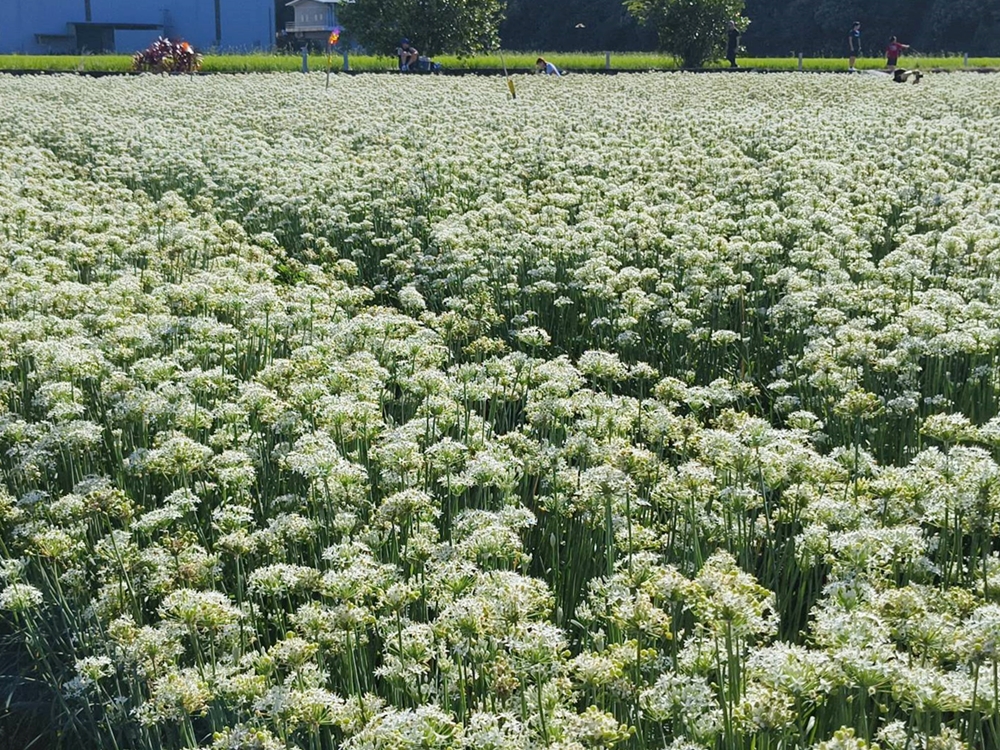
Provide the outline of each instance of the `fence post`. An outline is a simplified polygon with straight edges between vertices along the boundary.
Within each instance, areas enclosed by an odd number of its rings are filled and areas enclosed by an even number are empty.
[[[309,53],[308,46],[304,46],[302,49],[302,62],[301,69],[302,73],[309,73]]]
[[[605,57],[605,69],[610,71],[611,69],[611,54],[610,52],[606,52]]]
[[[350,70],[349,57],[349,53],[346,48],[343,52],[343,68],[342,68],[344,72],[348,72]]]
[[[798,69],[800,72],[804,70],[803,57],[803,53],[801,52],[799,53],[798,54]]]
[[[964,53],[964,67],[968,68],[969,66],[969,57],[968,53]]]

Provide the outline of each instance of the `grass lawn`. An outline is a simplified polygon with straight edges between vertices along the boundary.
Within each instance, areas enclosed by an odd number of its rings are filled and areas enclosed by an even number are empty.
[[[46,55],[1,55],[0,70],[37,71],[125,72],[131,68],[131,57],[126,55],[51,56]],[[276,72],[301,70],[300,55],[254,54],[250,55],[205,55],[202,71],[209,72]],[[613,53],[610,58],[611,70],[672,70],[678,67],[672,57],[653,53]],[[541,53],[563,69],[571,71],[600,70],[606,68],[606,57],[600,53]],[[449,70],[484,70],[501,68],[500,56],[491,54],[471,57],[440,56],[435,60]],[[964,65],[963,57],[931,57],[907,56],[902,64],[925,68],[962,69]],[[797,58],[747,58],[740,58],[741,67],[765,70],[795,70],[798,66]],[[395,58],[357,55],[349,57],[351,69],[357,71],[392,70],[395,66]],[[808,58],[804,60],[804,68],[811,71],[838,71],[846,68],[846,58]],[[506,62],[509,69],[530,69],[539,54],[534,52],[506,54]],[[969,58],[969,68],[1000,68],[1000,58]],[[878,69],[884,67],[884,58],[859,58],[857,66],[864,69]],[[309,64],[311,70],[324,70],[327,64],[326,55],[311,55]],[[705,66],[711,68],[724,68],[729,64],[723,60]],[[333,59],[334,70],[342,66],[342,58],[336,54]]]

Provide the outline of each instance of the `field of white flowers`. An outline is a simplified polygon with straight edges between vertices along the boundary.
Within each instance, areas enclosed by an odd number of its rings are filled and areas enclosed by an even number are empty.
[[[521,81],[514,102],[499,79],[336,78],[327,91],[320,76],[105,79],[0,77],[0,716],[4,746],[133,750],[463,750],[623,748],[686,750],[952,750],[1000,746],[1000,89],[992,78],[958,74],[900,87],[875,77],[651,75]]]

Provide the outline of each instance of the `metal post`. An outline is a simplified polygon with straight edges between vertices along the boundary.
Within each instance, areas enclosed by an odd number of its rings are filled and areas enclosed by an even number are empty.
[[[303,46],[302,51],[302,64],[301,69],[302,73],[309,73],[309,51],[308,46]]]
[[[964,53],[964,67],[968,68],[969,66],[969,57],[968,53]]]
[[[798,69],[800,72],[804,70],[803,57],[803,53],[800,52],[798,55]]]
[[[222,31],[221,0],[215,0],[214,4],[215,26],[215,41],[217,50],[221,48],[222,38]]]
[[[606,52],[605,57],[605,69],[610,71],[611,69],[611,54],[610,52]]]
[[[349,51],[345,48],[342,53],[343,57],[343,71],[346,72],[350,71],[349,56]]]

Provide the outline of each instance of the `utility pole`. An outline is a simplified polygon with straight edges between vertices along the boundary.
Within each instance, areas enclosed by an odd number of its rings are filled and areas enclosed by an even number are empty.
[[[215,24],[215,39],[216,47],[220,47],[222,40],[221,8],[221,0],[214,0]]]
[[[92,21],[92,13],[91,0],[84,0],[85,21],[89,23]]]

